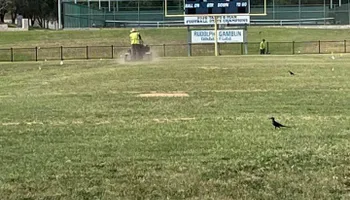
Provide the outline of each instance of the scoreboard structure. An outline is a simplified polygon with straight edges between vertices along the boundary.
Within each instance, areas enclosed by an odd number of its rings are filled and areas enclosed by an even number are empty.
[[[250,13],[250,0],[183,0],[183,10],[177,10],[182,13],[175,14],[174,10],[168,10],[168,0],[165,0],[165,17],[184,17],[184,24],[187,25],[188,31],[188,55],[191,56],[191,44],[198,43],[214,43],[215,52],[215,56],[219,56],[219,48],[218,43],[240,43],[244,45],[244,51],[246,55],[248,53],[247,36],[247,26],[250,22],[250,16],[266,16],[267,12],[267,0],[261,0],[264,5],[263,9],[264,9],[263,13]],[[219,30],[218,24],[244,26],[244,29],[234,30]],[[214,30],[191,30],[190,25],[214,25]]]
[[[165,4],[164,5],[165,9],[164,11],[165,17],[186,17],[193,16],[191,17],[198,16],[213,16],[211,17],[218,16],[216,17],[225,16],[266,16],[267,14],[267,0],[259,0],[263,5],[263,11],[251,13],[251,9],[250,0],[178,0],[183,2],[183,10],[179,10],[175,11],[172,7],[172,9],[168,8],[168,1],[170,5],[170,0],[165,0],[164,0]]]
[[[209,25],[215,23],[215,18],[217,19],[217,23],[219,24],[242,25],[250,23],[250,0],[184,0],[184,19],[185,25]]]
[[[200,15],[217,15],[238,14],[249,14],[250,12],[250,0],[185,0],[185,6],[184,4],[185,11],[185,15],[189,16]]]

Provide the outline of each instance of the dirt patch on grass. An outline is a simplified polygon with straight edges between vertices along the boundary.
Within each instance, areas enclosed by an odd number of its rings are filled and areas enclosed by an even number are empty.
[[[186,93],[180,92],[175,92],[163,93],[159,93],[153,92],[155,93],[149,93],[136,95],[139,97],[187,97],[190,96]]]
[[[169,119],[166,118],[162,119],[154,119],[152,120],[158,123],[174,122],[183,121],[188,121],[195,120],[195,118],[179,118]]]
[[[86,122],[85,122],[81,120],[74,120],[72,121],[35,121],[29,122],[25,121],[19,122],[6,122],[0,123],[0,126],[11,126],[28,125],[28,126],[35,125],[48,125],[59,126],[76,125],[91,124],[100,125],[104,125],[111,124],[111,122],[107,121]]]
[[[201,92],[212,93],[233,93],[238,92],[236,93],[251,92],[268,92],[268,90],[262,89],[254,89],[238,90],[234,90],[229,89],[225,90],[204,90]],[[274,91],[276,91],[275,89]]]
[[[74,120],[73,119],[72,124],[83,124],[84,122],[80,120]]]
[[[43,122],[33,121],[31,122],[20,122],[22,123],[18,122],[9,122],[1,123],[2,126],[10,126],[25,125],[41,125],[45,124]]]
[[[20,123],[18,122],[8,122],[6,123],[2,123],[2,126],[9,126],[20,125]]]
[[[43,125],[44,123],[43,122],[33,121],[31,122],[26,122],[27,125]]]
[[[214,67],[199,67],[199,69],[210,70],[226,70],[230,68],[228,68]]]
[[[0,95],[0,98],[12,98],[17,96],[11,95]]]
[[[99,121],[101,122],[97,122],[94,124],[99,125],[110,124],[110,122],[108,121]]]
[[[135,61],[126,61],[124,60],[125,52],[121,52],[121,53],[118,59],[114,59],[116,60],[116,63],[124,65],[143,65],[153,63],[159,62],[161,60],[157,53],[153,51],[152,52],[152,56],[151,60],[147,60],[146,56],[144,59],[145,60]]]

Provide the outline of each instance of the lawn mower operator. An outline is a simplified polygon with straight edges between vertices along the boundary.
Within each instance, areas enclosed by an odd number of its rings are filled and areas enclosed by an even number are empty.
[[[141,56],[142,40],[140,33],[134,28],[130,31],[130,36],[129,34],[131,45],[131,59],[134,60],[138,60],[142,57]]]

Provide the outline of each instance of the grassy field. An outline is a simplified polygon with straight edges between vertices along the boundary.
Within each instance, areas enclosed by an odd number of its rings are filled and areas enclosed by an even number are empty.
[[[118,46],[129,45],[129,29],[103,29],[94,31],[88,30],[68,30],[62,31],[40,30],[35,30],[27,32],[1,32],[0,44],[1,48],[20,47],[36,47],[34,46],[45,47],[74,46],[108,46],[113,45]],[[349,31],[346,29],[337,30],[323,29],[308,29],[286,28],[279,28],[257,27],[253,26],[248,28],[248,38],[249,42],[260,42],[261,38],[265,38],[268,42],[316,41],[321,40],[335,40],[337,41],[350,40]],[[159,29],[141,29],[140,31],[145,41],[149,44],[161,45],[162,44],[187,44],[187,28],[161,28]]]
[[[300,56],[272,56],[164,58],[148,63],[123,64],[115,60],[77,61],[66,61],[62,67],[56,62],[0,63],[0,106],[0,189],[1,199],[13,200],[24,199],[58,199],[63,200],[96,199],[221,199],[297,199],[350,199],[350,105],[350,80],[349,55],[336,55],[336,59],[320,55]],[[292,128],[274,130],[270,120],[271,116]],[[188,94],[183,97],[140,97],[139,94],[154,94]],[[295,72],[296,76],[290,76],[288,70]]]

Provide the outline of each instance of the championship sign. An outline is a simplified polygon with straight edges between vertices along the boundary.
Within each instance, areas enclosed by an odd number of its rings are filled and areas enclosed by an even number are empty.
[[[243,25],[250,24],[250,16],[248,15],[238,15],[236,16],[221,16],[217,17],[217,24],[234,25]],[[187,25],[213,25],[215,21],[213,16],[187,16],[185,17],[184,18],[184,24]]]

